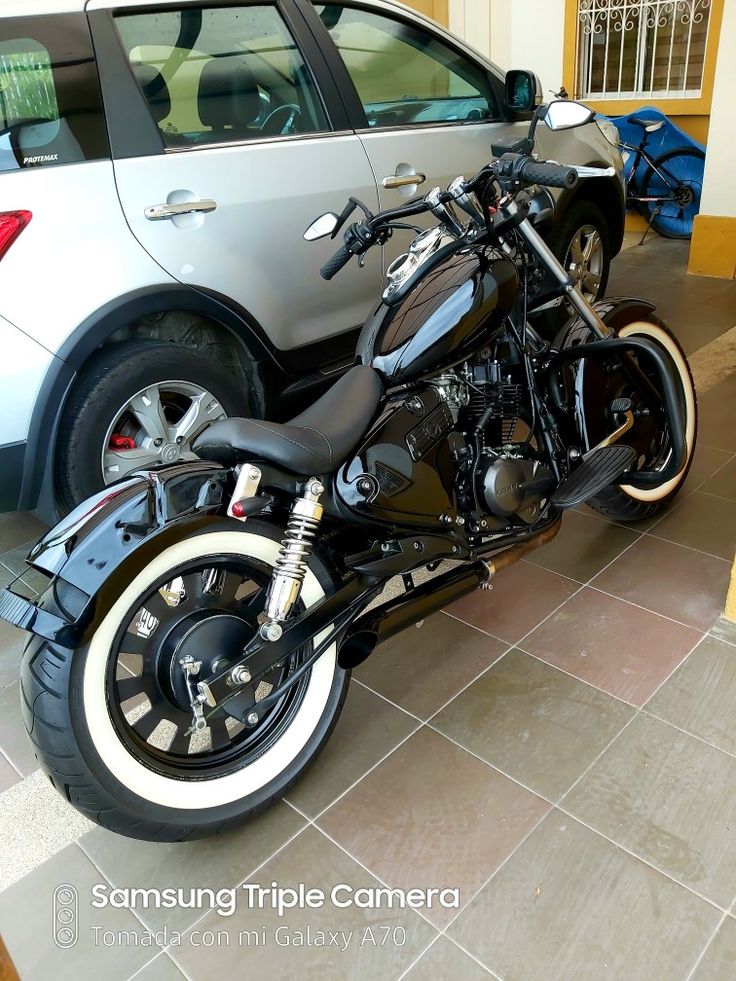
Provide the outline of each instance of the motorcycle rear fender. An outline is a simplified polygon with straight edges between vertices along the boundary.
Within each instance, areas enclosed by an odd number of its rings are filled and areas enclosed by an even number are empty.
[[[229,470],[212,463],[193,461],[137,473],[89,498],[51,529],[32,549],[27,560],[32,568],[50,578],[46,590],[33,601],[7,588],[0,593],[0,617],[29,632],[71,648],[85,642],[131,580],[164,548],[191,535],[210,530],[214,524],[242,529],[242,524],[226,516]]]

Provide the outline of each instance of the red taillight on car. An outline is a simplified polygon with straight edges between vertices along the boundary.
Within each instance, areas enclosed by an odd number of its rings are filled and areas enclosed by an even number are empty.
[[[0,259],[4,256],[13,243],[30,221],[32,217],[32,212],[25,210],[17,210],[19,211],[0,212]]]

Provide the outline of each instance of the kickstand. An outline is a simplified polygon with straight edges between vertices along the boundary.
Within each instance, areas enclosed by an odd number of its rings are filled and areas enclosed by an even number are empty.
[[[653,222],[658,216],[663,208],[659,204],[653,211],[650,218],[646,228],[642,237],[638,244],[640,246],[642,246],[652,226]]]

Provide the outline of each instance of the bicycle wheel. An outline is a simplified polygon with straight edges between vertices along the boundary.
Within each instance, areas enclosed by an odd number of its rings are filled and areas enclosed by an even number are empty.
[[[659,197],[672,199],[645,203],[650,217],[655,213],[652,219],[652,227],[665,238],[687,239],[691,237],[694,218],[699,211],[702,190],[705,154],[696,148],[682,147],[667,152],[654,160],[644,174],[641,185],[642,197]]]

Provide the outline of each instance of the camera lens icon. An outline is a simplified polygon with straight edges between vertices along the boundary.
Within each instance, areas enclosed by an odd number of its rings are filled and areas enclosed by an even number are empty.
[[[59,886],[54,890],[53,899],[53,932],[54,942],[61,948],[69,948],[75,945],[78,939],[78,894],[75,887],[65,884]]]

